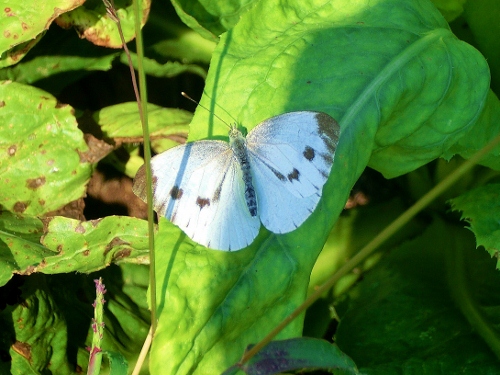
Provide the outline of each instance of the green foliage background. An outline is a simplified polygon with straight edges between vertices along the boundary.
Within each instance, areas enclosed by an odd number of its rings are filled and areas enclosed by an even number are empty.
[[[342,130],[332,171],[318,208],[298,230],[281,236],[263,230],[250,248],[231,254],[198,247],[177,228],[161,218],[157,237],[158,329],[144,374],[219,374],[238,360],[246,347],[259,341],[302,302],[304,298],[398,215],[500,133],[498,99],[500,59],[500,6],[496,1],[408,0],[349,1],[337,0],[226,2],[142,1],[146,54],[144,68],[149,77],[150,117],[154,151],[159,152],[175,145],[189,129],[189,140],[227,137],[227,127],[207,111],[197,110],[193,117],[180,107],[179,92],[193,90],[205,79],[201,103],[228,122],[237,121],[249,130],[268,117],[295,110],[319,110],[337,118]],[[36,1],[0,1],[1,54],[0,87],[0,327],[0,373],[76,373],[87,367],[94,279],[102,276],[108,290],[106,297],[104,349],[121,352],[133,365],[149,326],[147,302],[147,233],[145,220],[113,215],[85,221],[79,205],[96,170],[107,168],[131,177],[142,163],[139,149],[140,123],[133,100],[118,36],[101,2],[51,1],[34,13]],[[374,374],[483,374],[500,372],[498,265],[490,257],[498,257],[499,240],[498,177],[500,147],[495,149],[474,169],[336,286],[277,337],[283,339],[305,335],[336,341],[328,356],[339,356],[337,372]],[[341,212],[359,176],[361,188],[371,199],[368,205]],[[131,3],[116,1],[127,42],[134,38]],[[284,341],[290,358],[299,353],[310,360],[304,367],[319,367],[314,344],[295,347]],[[376,179],[364,171],[367,166],[391,180]],[[463,228],[462,218],[469,222],[471,231]]]

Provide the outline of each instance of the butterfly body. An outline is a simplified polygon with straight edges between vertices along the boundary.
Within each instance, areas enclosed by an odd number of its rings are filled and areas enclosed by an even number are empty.
[[[245,198],[250,213],[253,217],[257,216],[257,200],[255,191],[252,180],[251,168],[247,151],[246,140],[236,126],[233,125],[229,133],[230,142],[230,146],[234,154],[240,165],[243,175],[243,180],[245,187]]]
[[[276,233],[287,233],[299,227],[315,209],[322,194],[322,188],[329,176],[340,131],[337,122],[326,114],[320,112],[302,111],[287,113],[265,120],[250,131],[246,139],[236,127],[232,127],[229,133],[229,142],[209,140],[198,141],[175,147],[154,157],[151,162],[153,179],[153,205],[158,214],[164,216],[179,227],[193,240],[209,248],[229,251],[242,249],[252,243],[259,231],[261,222],[270,231]],[[144,167],[140,168],[135,178],[133,191],[145,201],[146,192],[145,187]]]

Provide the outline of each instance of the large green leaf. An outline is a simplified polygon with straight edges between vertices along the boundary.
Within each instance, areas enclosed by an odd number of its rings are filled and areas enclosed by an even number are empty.
[[[363,374],[395,375],[400,374],[493,374],[500,372],[500,365],[497,358],[500,354],[500,302],[497,285],[500,281],[500,276],[493,266],[493,262],[486,253],[475,249],[473,236],[466,231],[435,217],[433,222],[423,234],[415,239],[395,248],[350,291],[344,302],[339,304],[338,309],[341,319],[335,338],[339,348],[354,360]]]
[[[7,81],[2,81],[0,87],[0,148],[5,151],[0,154],[0,204],[5,210],[32,215],[40,215],[60,208],[72,201],[84,196],[85,186],[89,178],[93,166],[85,160],[85,153],[88,149],[81,132],[78,128],[71,106],[59,104],[53,96],[44,91],[25,85]]]
[[[67,374],[84,373],[89,360],[89,351],[85,348],[90,345],[93,331],[92,324],[92,304],[95,298],[95,288],[93,279],[102,277],[106,286],[104,318],[104,336],[101,342],[102,350],[120,352],[133,366],[149,329],[149,314],[146,301],[146,292],[148,281],[148,267],[144,266],[122,264],[108,268],[90,277],[79,273],[66,273],[48,276],[41,274],[14,278],[7,286],[8,290],[18,291],[16,304],[0,310],[0,350],[10,355],[11,361],[0,361],[0,373],[5,374]]]
[[[112,139],[117,143],[125,143],[130,157],[125,161],[117,155],[119,153],[113,153],[105,158],[103,162],[113,165],[116,169],[121,170],[130,177],[134,177],[138,169],[144,162],[143,157],[139,155],[138,142],[143,140],[142,127],[138,110],[137,102],[127,102],[104,108],[94,113],[93,118],[99,125],[104,137]],[[180,109],[166,108],[151,104],[148,104],[148,123],[152,148],[158,153],[166,150],[181,143],[184,143],[188,132],[188,124],[192,117],[192,113]]]
[[[467,192],[456,198],[450,201],[454,210],[458,210],[462,211],[462,218],[470,223],[470,228],[476,236],[476,240],[477,246],[484,246],[491,256],[497,259],[497,269],[500,269],[500,262],[498,259],[500,248],[500,184],[489,184]]]
[[[489,75],[485,60],[476,50],[456,38],[438,11],[427,0],[367,1],[351,3],[340,1],[289,1],[280,3],[261,1],[243,15],[235,27],[223,35],[212,59],[202,103],[228,122],[238,122],[249,130],[265,119],[284,112],[299,110],[317,110],[327,112],[339,121],[342,131],[330,178],[323,190],[323,197],[317,209],[299,229],[286,235],[275,235],[263,229],[251,248],[235,253],[220,253],[197,247],[172,225],[161,219],[157,244],[160,305],[158,309],[160,319],[151,354],[152,373],[201,374],[217,372],[238,360],[247,344],[257,342],[303,300],[312,266],[344,204],[352,186],[368,163],[388,176],[396,176],[410,171],[440,156],[463,136],[480,115],[488,93]],[[227,127],[206,110],[198,110],[192,122],[190,140],[227,136]],[[280,338],[301,335],[302,319],[297,319],[281,333]],[[167,361],[163,353],[171,353]]]
[[[112,263],[121,261],[141,264],[147,262],[148,252],[146,222],[134,218],[113,216],[97,220],[83,222],[58,216],[45,219],[20,216],[3,211],[0,215],[0,286],[5,284],[14,274],[31,274],[37,272],[51,274],[71,272],[90,273],[106,267]]]
[[[491,90],[487,97],[485,107],[477,121],[468,128],[464,136],[455,144],[443,154],[444,158],[448,159],[457,154],[466,159],[469,158],[484,147],[490,140],[499,135],[499,130],[498,125],[500,121],[500,103],[496,95]],[[480,164],[484,165],[496,170],[500,170],[500,146],[497,146],[493,151],[480,160]]]
[[[128,60],[124,52],[119,50],[99,47],[84,39],[80,39],[73,30],[65,31],[56,25],[50,28],[40,41],[20,63],[0,70],[0,79],[10,79],[20,83],[36,83],[38,87],[43,88],[54,94],[60,92],[63,88],[96,70],[106,71],[111,69],[113,60],[120,56],[121,61],[128,66]],[[206,68],[195,64],[198,63],[208,64],[215,44],[203,38],[193,31],[182,25],[172,9],[167,19],[157,15],[149,19],[144,31],[145,42],[150,44],[146,49],[146,56],[142,66],[147,74],[158,77],[173,77],[186,72],[190,72],[206,78]],[[135,53],[131,50],[132,60],[137,69],[137,58]],[[111,25],[113,30],[117,29],[115,25]],[[55,75],[54,79],[47,79]]]
[[[492,82],[492,88],[497,94],[500,87],[500,41],[497,37],[500,32],[500,3],[495,0],[484,0],[480,1],[469,1],[465,2],[465,9],[464,17],[467,23],[467,28],[473,35],[478,48],[486,57],[491,68]]]
[[[172,2],[179,16],[183,22],[202,36],[209,40],[216,40],[221,34],[234,26],[238,22],[240,18],[249,8],[253,6],[253,2],[248,0],[230,1],[210,1],[204,0],[198,1],[180,0],[176,0]]]
[[[152,4],[151,13],[147,23],[143,30],[144,38],[150,43],[146,50],[146,56],[153,55],[160,62],[165,62],[171,60],[180,61],[187,64],[200,63],[205,64],[209,64],[214,49],[216,45],[214,41],[208,40],[204,38],[181,21],[173,9],[163,2],[154,2]]]
[[[52,0],[40,2],[32,0],[20,1],[16,1],[2,0],[0,4],[1,13],[0,18],[0,29],[2,32],[0,39],[0,52],[3,56],[0,60],[0,68],[17,63],[40,39],[43,33],[58,16],[77,7],[83,3],[83,0]]]
[[[60,92],[62,88],[74,82],[93,71],[98,70],[105,71],[111,69],[111,63],[120,52],[102,48],[98,48],[87,41],[81,39],[72,31],[65,31],[56,25],[50,28],[41,40],[22,61],[15,65],[0,70],[0,79],[7,79],[22,83],[32,84],[36,82],[37,86],[45,89],[53,94]],[[55,75],[56,79],[47,79]]]
[[[144,57],[143,59],[142,66],[146,74],[153,76],[169,78],[177,76],[183,73],[191,73],[196,74],[203,78],[206,78],[206,72],[204,68],[193,64],[185,64],[175,61],[167,61],[166,63],[162,64],[150,58]],[[138,67],[137,55],[131,52],[131,58],[133,66],[136,68]],[[128,65],[128,57],[123,53],[121,57],[121,62]]]
[[[464,6],[467,0],[431,0],[433,3],[440,11],[448,22],[452,21],[462,14],[464,11]]]
[[[326,341],[309,338],[296,338],[292,339],[272,342],[267,345],[254,357],[247,363],[243,365],[236,365],[224,371],[223,375],[230,375],[237,374],[240,369],[247,374],[252,375],[256,374],[265,375],[295,371],[316,370],[320,369],[329,370],[334,374],[354,375],[359,374],[355,365],[352,360],[339,350],[337,346]]]
[[[116,23],[111,19],[107,13],[104,2],[93,2],[85,2],[82,6],[60,16],[56,21],[59,26],[66,28],[74,27],[82,38],[84,38],[96,45],[114,48],[122,48],[122,41]],[[135,18],[133,10],[133,2],[118,0],[114,2],[117,15],[120,20],[122,30],[125,41],[128,42],[135,37],[135,29],[134,22]],[[141,11],[141,26],[145,24],[149,13],[150,4],[150,0],[142,0],[139,4]]]
[[[28,280],[22,288],[22,293],[20,297],[23,303],[11,308],[1,311],[0,318],[0,326],[5,335],[6,331],[16,339],[15,343],[11,343],[10,354],[12,361],[12,368],[20,374],[37,374],[49,371],[63,375],[72,373],[65,354],[68,343],[67,328],[63,313],[54,301],[47,285],[44,275],[36,275]]]
[[[104,136],[110,138],[142,138],[142,129],[138,110],[138,106],[136,102],[127,102],[103,108],[93,115],[94,120],[99,124]],[[187,133],[188,129],[188,124],[192,117],[192,113],[179,109],[165,108],[152,104],[148,104],[148,125],[152,138],[172,136],[176,134]]]

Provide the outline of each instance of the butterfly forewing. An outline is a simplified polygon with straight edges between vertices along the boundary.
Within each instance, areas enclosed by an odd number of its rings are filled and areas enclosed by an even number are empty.
[[[315,208],[320,198],[323,186],[327,180],[332,166],[339,135],[339,127],[336,121],[328,115],[318,112],[304,111],[288,113],[271,118],[256,126],[247,136],[247,144],[259,207],[259,215],[264,226],[275,233],[286,233],[300,226]]]
[[[153,158],[151,162],[152,167],[154,196],[153,203],[156,211],[178,226],[193,240],[207,247],[223,250],[237,250],[250,244],[257,235],[260,227],[259,219],[250,215],[244,199],[244,186],[239,167],[228,144],[220,141],[200,141],[176,147]],[[141,198],[145,196],[142,182],[144,171],[139,171],[134,182],[134,191]]]
[[[273,172],[274,178],[282,182],[283,186],[293,194],[299,197],[307,197],[321,190],[329,175],[338,138],[338,124],[330,116],[317,112],[303,111],[283,114],[264,121],[252,130],[247,137],[247,145],[249,152],[253,158],[257,158]]]

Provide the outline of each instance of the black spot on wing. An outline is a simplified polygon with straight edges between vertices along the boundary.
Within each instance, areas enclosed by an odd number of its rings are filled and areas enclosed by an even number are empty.
[[[288,179],[291,183],[294,179],[295,180],[299,181],[300,172],[296,169],[294,168],[292,172],[287,175]]]
[[[210,199],[206,198],[197,197],[196,203],[200,208],[200,210],[207,206],[210,206]]]
[[[183,190],[181,189],[177,186],[173,186],[169,193],[172,199],[175,200],[181,199],[183,194]]]
[[[280,181],[285,181],[286,179],[286,177],[278,171],[267,164],[266,165]]]
[[[340,134],[340,128],[338,124],[335,119],[325,113],[319,112],[315,116],[318,123],[318,130],[329,152],[332,154],[335,152]]]
[[[312,147],[308,146],[306,146],[303,152],[303,156],[309,161],[312,161],[315,157],[315,151]]]

